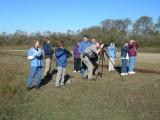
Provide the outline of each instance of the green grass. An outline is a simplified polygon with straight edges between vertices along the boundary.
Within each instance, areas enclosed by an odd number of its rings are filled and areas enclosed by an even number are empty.
[[[27,80],[30,68],[29,66],[29,62],[26,57],[20,57],[7,55],[0,53],[0,65],[1,69],[0,76],[0,101],[1,105],[0,110],[0,119],[5,120],[159,120],[160,116],[160,101],[159,103],[160,95],[160,79],[159,75],[155,74],[150,74],[138,72],[134,75],[123,76],[124,80],[123,82],[116,71],[108,72],[104,67],[104,73],[102,78],[98,77],[97,81],[93,82],[84,80],[81,79],[80,73],[73,73],[73,64],[69,62],[65,72],[70,76],[71,83],[64,86],[60,88],[55,88],[54,86],[56,75],[55,73],[52,78],[46,85],[43,85],[39,91],[32,89],[29,93],[24,89],[26,88],[25,84]],[[142,56],[137,59],[138,68],[144,67],[140,65],[143,61],[147,63],[145,67],[151,69],[155,69],[154,66],[159,65],[159,62],[153,62],[157,59],[147,59],[146,56]],[[55,62],[54,60],[52,63],[52,70],[56,69]],[[26,55],[26,52],[22,53],[15,52],[17,54],[22,55]],[[120,59],[117,59],[116,65],[120,64]],[[150,63],[154,63],[154,65]],[[107,58],[106,61],[107,64]]]

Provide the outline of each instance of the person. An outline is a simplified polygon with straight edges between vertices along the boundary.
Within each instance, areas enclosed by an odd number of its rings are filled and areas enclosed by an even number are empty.
[[[83,36],[83,41],[81,41],[79,45],[78,51],[80,54],[80,56],[82,63],[81,73],[82,79],[86,69],[86,65],[83,63],[82,58],[83,60],[83,55],[82,54],[86,48],[88,48],[92,43],[88,41],[89,39],[90,38],[86,35]]]
[[[78,51],[79,45],[79,41],[76,41],[74,47],[72,48],[74,56],[74,72],[80,72],[80,63],[81,65],[80,53]]]
[[[51,67],[51,63],[52,57],[54,52],[49,44],[50,44],[50,40],[47,38],[45,38],[45,40],[43,44],[43,48],[45,56],[44,59],[45,57],[45,67],[44,76],[48,76],[46,77],[51,76],[50,73]]]
[[[92,45],[96,43],[96,38],[92,38],[91,41]]]
[[[116,48],[114,43],[110,43],[110,45],[108,47],[108,54],[109,60],[108,71],[115,70],[114,66],[116,55]]]
[[[35,89],[39,90],[40,88],[39,84],[40,82],[42,72],[43,62],[42,60],[43,56],[42,51],[39,47],[39,40],[34,40],[33,42],[33,46],[29,49],[28,54],[28,58],[30,61],[31,68],[27,83],[26,86],[27,84],[27,90],[29,91],[31,88],[32,82],[34,78],[35,74],[36,75],[35,88]]]
[[[99,45],[101,44],[97,42],[95,44],[90,46],[84,50],[83,55],[83,59],[82,60],[87,67],[87,69],[84,74],[83,79],[87,79],[87,75],[88,76],[88,80],[92,80],[90,81],[95,80],[92,75],[93,73],[93,65],[91,61],[91,59],[94,60],[92,59],[96,59],[96,57],[100,52],[103,47],[104,44]],[[97,48],[101,48],[99,49],[97,51]]]
[[[55,51],[56,60],[56,64],[58,72],[57,74],[55,86],[58,88],[63,85],[64,85],[64,77],[67,64],[67,54],[68,50],[67,52],[64,48],[64,43],[65,42],[61,41],[58,43],[58,47]]]
[[[129,69],[128,74],[135,74],[134,70],[133,72],[135,66],[137,53],[137,50],[139,47],[138,43],[134,40],[130,40],[130,42],[128,46],[129,48]]]
[[[121,56],[122,62],[121,71],[121,75],[128,75],[127,70],[127,65],[129,57],[128,52],[129,54],[129,50],[128,43],[124,43],[121,48]]]

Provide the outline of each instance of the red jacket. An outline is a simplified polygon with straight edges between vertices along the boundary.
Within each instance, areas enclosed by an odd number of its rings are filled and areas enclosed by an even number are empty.
[[[140,46],[136,43],[131,43],[133,44],[128,44],[129,50],[129,57],[134,56],[138,55],[137,54],[137,51],[136,51],[139,47]]]

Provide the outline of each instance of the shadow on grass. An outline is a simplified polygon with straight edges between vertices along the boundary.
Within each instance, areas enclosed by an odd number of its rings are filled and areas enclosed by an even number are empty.
[[[75,77],[68,75],[70,74],[66,74],[64,77],[64,84],[68,81],[69,81],[70,78],[74,78]]]
[[[57,73],[57,69],[54,69],[51,73],[51,75],[45,76],[41,81],[39,85],[40,85],[40,87],[47,84],[52,80],[52,76]]]

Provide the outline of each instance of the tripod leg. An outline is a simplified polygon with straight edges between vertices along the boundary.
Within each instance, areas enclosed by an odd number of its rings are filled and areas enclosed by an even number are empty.
[[[115,69],[123,81],[124,81],[124,80],[120,74],[117,70],[113,63],[110,59],[107,53],[106,52],[105,50],[104,52],[105,54]]]

